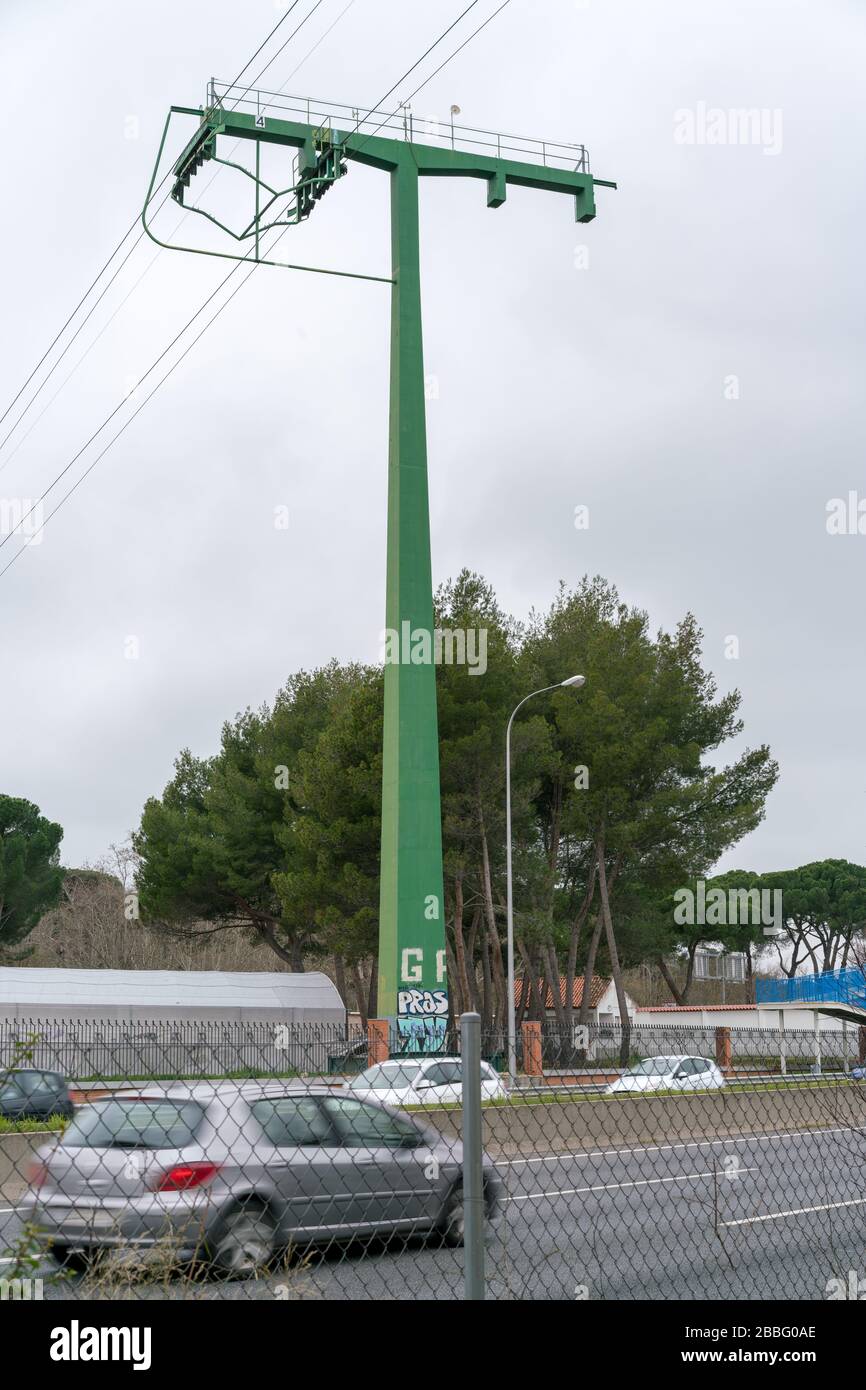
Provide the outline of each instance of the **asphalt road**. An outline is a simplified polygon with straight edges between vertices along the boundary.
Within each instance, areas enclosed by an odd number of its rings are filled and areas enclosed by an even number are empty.
[[[830,1129],[501,1160],[499,1166],[505,1190],[503,1211],[487,1242],[488,1297],[508,1299],[824,1299],[835,1278],[847,1286],[853,1274],[866,1289],[866,1134],[861,1130]],[[182,1281],[106,1288],[104,1296],[151,1298],[367,1299],[458,1299],[462,1292],[462,1253],[415,1240],[332,1249],[255,1281],[185,1286]],[[14,1206],[0,1208],[0,1250],[10,1245],[22,1227]],[[44,1297],[93,1296],[86,1286],[74,1280],[55,1287],[46,1281]]]

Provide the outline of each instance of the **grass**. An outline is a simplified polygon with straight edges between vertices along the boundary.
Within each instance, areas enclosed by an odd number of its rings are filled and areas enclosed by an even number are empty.
[[[47,1118],[13,1120],[8,1118],[0,1117],[0,1135],[8,1133],[39,1133],[48,1131],[59,1132],[63,1130],[68,1122],[65,1116],[52,1116]]]
[[[781,1078],[770,1080],[730,1081],[722,1088],[711,1088],[686,1092],[671,1089],[642,1092],[621,1092],[608,1095],[603,1092],[584,1092],[564,1086],[554,1086],[529,1092],[516,1091],[505,1098],[482,1100],[482,1109],[506,1109],[519,1106],[536,1105],[561,1105],[574,1103],[591,1104],[611,1104],[626,1099],[676,1099],[686,1101],[729,1094],[772,1093],[787,1090],[830,1088],[840,1085],[840,1079],[817,1077]],[[405,1110],[419,1112],[460,1108],[446,1103],[441,1105],[431,1106],[415,1105],[400,1107]]]
[[[188,1074],[168,1073],[154,1073],[78,1076],[74,1084],[77,1088],[87,1084],[126,1083],[171,1082],[178,1081],[267,1080],[296,1079],[302,1078],[304,1074],[294,1069],[278,1072],[248,1068],[242,1068],[217,1074],[193,1073]]]

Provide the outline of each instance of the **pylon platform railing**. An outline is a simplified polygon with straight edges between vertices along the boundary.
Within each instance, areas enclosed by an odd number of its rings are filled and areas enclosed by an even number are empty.
[[[510,158],[583,173],[591,173],[588,150],[584,144],[522,136],[462,125],[417,113],[405,105],[392,112],[373,111],[364,114],[364,108],[342,103],[259,89],[253,90],[211,78],[207,88],[206,110],[210,112],[221,109],[255,112],[258,119],[267,120],[267,115],[300,121],[311,126],[332,127],[351,134],[378,134],[411,142],[492,155],[498,158]]]

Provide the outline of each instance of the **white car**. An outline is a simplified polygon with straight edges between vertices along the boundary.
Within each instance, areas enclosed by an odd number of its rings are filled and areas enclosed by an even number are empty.
[[[396,1059],[374,1065],[353,1079],[347,1086],[353,1095],[362,1098],[370,1098],[395,1106],[462,1103],[462,1060],[458,1057],[435,1057],[428,1060]],[[504,1099],[507,1094],[506,1087],[496,1071],[489,1063],[481,1061],[481,1100]]]
[[[620,1077],[605,1088],[605,1094],[663,1091],[682,1091],[716,1089],[724,1087],[725,1079],[717,1064],[707,1058],[683,1055],[646,1058],[625,1071]]]

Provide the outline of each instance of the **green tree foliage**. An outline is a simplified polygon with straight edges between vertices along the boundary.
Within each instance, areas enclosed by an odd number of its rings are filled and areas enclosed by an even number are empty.
[[[220,751],[211,759],[197,759],[186,749],[175,763],[175,774],[162,795],[147,802],[133,844],[141,859],[137,883],[143,915],[171,929],[193,935],[235,929],[246,931],[294,969],[302,969],[304,956],[317,950],[316,920],[304,904],[286,909],[277,888],[276,875],[285,869],[286,825],[291,826],[301,811],[299,766],[304,753],[313,749],[328,726],[336,700],[357,680],[360,668],[341,669],[334,663],[320,671],[295,675],[278,695],[273,710],[247,711],[223,726]]]
[[[13,946],[22,941],[45,913],[58,904],[64,875],[59,862],[59,846],[64,834],[61,826],[44,818],[36,805],[24,799],[0,795],[0,950]]]
[[[719,769],[713,754],[741,731],[738,693],[720,696],[701,662],[699,629],[688,614],[672,633],[651,634],[646,614],[623,604],[612,586],[597,578],[558,593],[550,609],[522,626],[503,612],[489,583],[466,570],[435,596],[438,626],[483,637],[487,668],[445,663],[437,667],[450,994],[456,1011],[476,1006],[488,1023],[503,1023],[506,1010],[505,960],[504,743],[509,714],[528,692],[582,672],[587,687],[557,690],[526,705],[515,722],[512,740],[516,936],[520,967],[528,983],[520,1007],[538,1013],[546,987],[565,1027],[572,1021],[572,987],[578,972],[612,971],[623,1006],[622,967],[681,947],[668,906],[674,888],[711,869],[719,856],[758,823],[777,772],[767,749],[747,750]],[[382,715],[382,671],[334,665],[291,679],[271,709],[244,713],[224,727],[219,753],[203,761],[183,752],[163,797],[147,802],[135,843],[142,860],[139,884],[143,911],[181,930],[243,930],[251,933],[297,969],[305,957],[331,956],[345,997],[348,979],[362,1013],[375,1004]],[[560,999],[559,974],[567,976],[565,997]]]
[[[815,973],[863,963],[866,928],[866,867],[845,860],[829,859],[762,875],[736,869],[712,880],[713,886],[781,893],[783,928],[779,936],[768,941],[761,927],[729,927],[721,939],[729,949],[746,951],[751,961],[754,950],[769,947],[775,953],[777,967],[791,978],[805,966]]]

